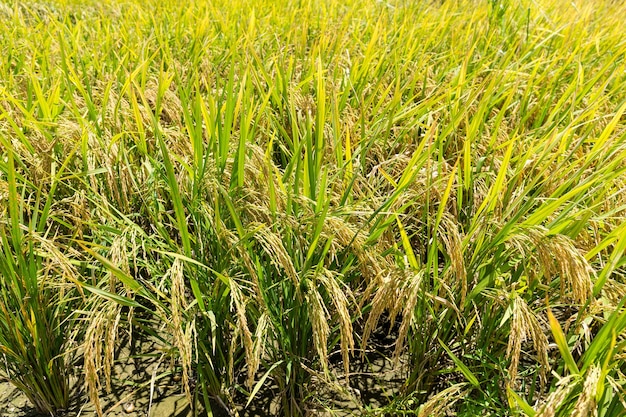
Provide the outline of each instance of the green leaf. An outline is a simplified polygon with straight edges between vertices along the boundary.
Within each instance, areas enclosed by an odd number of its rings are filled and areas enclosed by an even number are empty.
[[[112,293],[90,285],[83,282],[78,282],[81,287],[101,297],[117,303],[124,306],[130,307],[141,308],[142,305],[136,301],[127,297]]]
[[[512,398],[520,409],[528,416],[533,417],[537,415],[537,413],[525,400],[509,387],[507,387],[507,392],[510,398]]]
[[[282,360],[273,364],[264,374],[255,385],[255,386],[249,396],[245,407],[247,408],[250,404],[255,396],[262,387],[265,382],[265,381],[274,369],[283,363],[283,361]]]
[[[480,388],[480,384],[477,378],[465,364],[448,348],[442,340],[438,338],[441,345],[446,352],[453,361],[457,367],[463,374],[470,384],[477,388]]]
[[[550,328],[565,364],[571,374],[576,375],[580,374],[580,371],[571,353],[565,336],[562,330],[558,321],[554,316],[549,307],[547,313],[549,321]]]

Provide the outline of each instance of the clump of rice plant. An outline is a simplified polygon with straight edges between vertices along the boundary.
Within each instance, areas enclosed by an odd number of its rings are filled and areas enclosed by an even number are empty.
[[[406,1],[326,0],[318,2],[221,1],[178,4],[172,1],[68,1],[0,4],[0,99],[0,209],[1,267],[0,344],[7,375],[43,413],[60,413],[70,402],[67,368],[74,354],[82,365],[78,391],[101,414],[106,411],[101,398],[114,391],[116,354],[133,339],[149,340],[160,352],[147,387],[173,372],[180,375],[181,390],[195,408],[244,415],[257,407],[278,415],[297,416],[320,412],[315,407],[347,394],[352,412],[373,415],[618,415],[625,411],[624,318],[626,236],[626,72],[623,5],[607,1]],[[385,356],[404,380],[375,407],[356,388],[355,375],[362,371],[381,381],[382,370],[354,368],[374,351]]]
[[[2,358],[0,374],[26,395],[39,413],[56,416],[67,410],[70,404],[70,383],[73,343],[76,332],[72,325],[76,317],[72,307],[77,305],[72,299],[78,295],[73,291],[71,281],[76,279],[77,271],[53,240],[40,234],[36,226],[37,215],[46,215],[31,212],[38,209],[37,204],[27,208],[27,199],[34,198],[41,199],[41,194],[35,197],[23,181],[18,181],[19,172],[16,168],[15,155],[9,149],[8,158],[3,167],[5,193],[4,221],[0,222],[0,240],[2,247],[0,254],[0,272],[2,276],[0,283],[0,351]],[[31,216],[29,224],[24,221],[26,216]]]

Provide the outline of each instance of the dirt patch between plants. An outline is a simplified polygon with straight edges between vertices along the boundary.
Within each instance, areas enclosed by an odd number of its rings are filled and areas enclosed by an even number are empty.
[[[154,417],[168,416],[175,417],[190,417],[192,413],[188,402],[183,394],[163,394],[150,406],[148,392],[134,394],[130,391],[128,400],[111,395],[102,398],[106,417],[113,417]],[[0,417],[40,417],[26,397],[9,382],[3,381],[0,385]],[[87,399],[81,399],[84,403],[75,405],[65,414],[69,417],[77,416],[93,416],[97,415],[93,406]],[[147,413],[150,407],[150,414]]]
[[[324,383],[315,384],[313,389],[319,396],[316,402],[317,408],[313,415],[324,416],[359,416],[370,410],[383,407],[393,400],[403,382],[399,371],[393,368],[389,359],[379,357],[365,365],[359,363],[361,371],[356,368],[350,378],[351,387],[342,393],[338,390],[329,391],[324,388]],[[101,396],[102,407],[107,417],[191,417],[193,413],[189,403],[171,376],[162,378],[152,391],[152,403],[150,403],[150,378],[144,379],[138,386],[128,380],[126,384],[115,384],[122,381],[118,378],[114,382],[114,391],[110,394]],[[10,383],[3,380],[0,384],[0,417],[40,417],[25,396]],[[248,408],[242,407],[238,410],[240,417],[269,416],[272,402],[271,391],[266,393],[260,392]],[[92,416],[97,415],[93,406],[83,392],[77,396],[79,399],[66,414],[67,417]],[[124,374],[131,375],[135,370],[133,365],[125,365]],[[216,406],[213,411],[216,416],[229,416]]]
[[[153,342],[136,342],[137,346],[124,346],[116,354],[117,359],[112,374],[111,393],[102,392],[99,400],[105,417],[193,417],[193,411],[183,392],[179,376],[169,362],[160,359],[162,351]],[[331,373],[335,375],[334,384],[314,377],[312,381],[310,392],[315,393],[310,399],[308,415],[329,417],[366,415],[373,410],[379,411],[394,401],[398,396],[407,376],[406,358],[402,357],[396,367],[389,358],[392,349],[387,339],[377,349],[369,351],[362,357],[357,352],[350,362],[349,387],[347,386],[338,354],[335,358],[331,357]],[[6,380],[0,380],[0,417],[40,417],[25,395]],[[244,407],[248,399],[241,393],[237,395],[236,401],[240,406],[237,411],[240,417],[260,417],[277,415],[276,410],[279,403],[277,387],[268,387],[262,387],[248,407]],[[75,399],[70,409],[65,413],[65,417],[97,416],[96,410],[89,400],[84,386],[75,376],[71,382],[73,389],[71,396]],[[216,404],[212,410],[215,417],[228,417],[229,413]],[[132,351],[142,353],[133,356]],[[201,417],[207,413],[197,413]]]

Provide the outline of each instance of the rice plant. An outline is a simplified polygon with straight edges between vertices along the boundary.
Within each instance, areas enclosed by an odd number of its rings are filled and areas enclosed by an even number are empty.
[[[108,412],[122,350],[139,339],[137,357],[158,359],[143,386],[153,388],[166,375],[180,374],[180,388],[197,413],[316,415],[343,397],[342,412],[360,415],[446,415],[615,416],[625,412],[626,130],[625,6],[612,1],[422,1],[214,1],[210,2],[57,0],[0,2],[0,211],[1,267],[0,338],[3,376],[20,389],[38,411],[53,416],[85,403],[101,416]],[[358,368],[374,353],[384,356],[388,369]],[[398,388],[384,379],[386,371],[402,377]],[[363,389],[358,380],[364,374],[379,382]]]

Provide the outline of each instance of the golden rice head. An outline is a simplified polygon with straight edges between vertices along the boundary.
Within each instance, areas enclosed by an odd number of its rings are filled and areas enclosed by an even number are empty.
[[[540,378],[542,385],[545,385],[546,379],[546,373],[550,366],[547,353],[548,349],[548,340],[542,329],[540,324],[536,316],[525,301],[515,293],[512,303],[512,319],[509,339],[506,352],[507,358],[511,361],[508,370],[510,379],[509,384],[514,387],[517,374],[522,344],[530,338],[541,365]]]
[[[596,401],[596,393],[598,385],[602,376],[602,372],[601,368],[595,365],[592,365],[587,372],[583,385],[582,391],[578,398],[573,411],[572,417],[597,417],[598,413],[598,409]]]
[[[125,235],[120,235],[114,239],[111,245],[109,252],[109,258],[112,264],[127,274],[130,274],[129,259],[129,255],[127,249],[127,243]],[[117,280],[112,273],[111,275],[109,285],[109,290],[114,293]]]
[[[613,279],[608,279],[605,283],[602,288],[601,294],[604,298],[608,304],[610,304],[613,309],[619,304],[622,299],[626,298],[626,284]],[[607,307],[606,305],[599,305],[599,311],[601,311]]]
[[[559,380],[559,381],[556,385],[556,389],[548,396],[536,415],[536,417],[555,417],[558,410],[561,405],[567,398],[571,392],[576,386],[580,378],[578,375],[570,375]]]
[[[309,315],[311,321],[314,345],[321,363],[323,370],[326,375],[328,374],[328,360],[327,343],[330,330],[328,323],[328,312],[324,304],[324,300],[315,285],[309,285],[308,290],[305,295],[305,299],[310,310]]]
[[[422,291],[422,284],[424,275],[423,270],[416,273],[411,273],[402,284],[401,294],[397,299],[392,314],[392,318],[396,316],[400,309],[402,309],[402,321],[396,341],[393,356],[395,362],[398,363],[406,342],[411,325],[415,322],[415,316],[414,311]]]
[[[333,272],[323,267],[321,271],[317,276],[317,280],[321,282],[330,298],[338,316],[340,333],[340,344],[345,374],[349,375],[349,365],[350,357],[354,350],[354,344],[352,320],[350,312],[350,306],[357,304],[349,288],[341,283],[339,274]]]
[[[238,343],[239,338],[241,333],[240,326],[234,326],[234,330],[232,332],[228,354],[228,380],[227,382],[230,386],[234,381],[234,368],[235,352],[237,351]]]
[[[184,313],[187,307],[187,303],[185,295],[185,286],[184,267],[183,262],[179,259],[175,259],[167,274],[171,281],[171,325],[173,341],[174,345],[178,350],[182,368],[182,383],[186,395],[191,398],[190,386],[189,382],[192,368],[192,351],[193,346],[191,326],[188,324],[185,330],[185,322]]]
[[[468,289],[467,272],[463,256],[463,251],[462,242],[463,238],[455,221],[448,215],[442,216],[442,221],[438,229],[438,237],[443,243],[450,260],[450,268],[446,272],[446,282],[451,283],[456,282],[460,282],[461,288],[460,295],[461,297],[460,304],[464,305]]]
[[[398,298],[398,291],[399,281],[402,275],[398,273],[389,273],[382,281],[380,285],[374,282],[370,283],[371,290],[366,290],[366,293],[370,292],[374,294],[371,304],[371,310],[365,323],[362,338],[362,349],[364,353],[369,338],[378,325],[379,319],[386,310],[393,310],[396,306]]]
[[[264,352],[268,327],[270,323],[270,318],[266,313],[262,313],[258,320],[257,327],[255,331],[253,355],[250,362],[247,365],[249,370],[248,373],[248,379],[246,383],[248,386],[252,386],[254,382],[254,377],[260,365]]]
[[[115,303],[106,302],[102,308],[93,308],[94,316],[90,318],[90,322],[85,334],[84,349],[83,357],[84,361],[85,385],[90,399],[95,408],[98,415],[102,417],[102,411],[99,394],[101,388],[100,377],[101,371],[104,375],[105,381],[105,385],[107,392],[111,392],[111,371],[113,367],[115,347],[115,343],[117,336],[117,331],[121,315],[121,307]]]
[[[355,254],[359,262],[359,271],[366,282],[379,281],[383,275],[387,264],[385,259],[377,255],[380,251],[375,247],[366,247],[366,240],[367,236],[365,232],[361,230],[357,224],[350,223],[344,218],[336,216],[328,216],[324,224],[323,234],[328,238],[332,238],[331,248],[330,252],[331,260],[336,260],[336,254],[349,247],[351,252]]]
[[[568,284],[572,297],[578,304],[583,305],[591,298],[593,285],[592,280],[593,270],[585,258],[575,246],[572,240],[563,235],[556,235],[540,238],[536,235],[533,236],[540,262],[548,279],[555,274],[560,275],[562,292],[565,292],[565,285]]]
[[[563,235],[548,235],[548,231],[545,227],[535,226],[516,230],[508,239],[506,243],[509,248],[514,248],[526,262],[526,267],[530,277],[542,274],[547,283],[556,276],[560,278],[561,295],[569,297],[582,306],[592,297],[592,278],[594,271],[582,254],[576,247],[571,239]]]
[[[414,324],[414,310],[423,291],[422,287],[424,271],[413,272],[409,272],[401,270],[397,270],[386,277],[382,285],[377,288],[374,292],[374,296],[372,300],[372,308],[366,321],[363,333],[362,346],[364,351],[370,336],[377,326],[380,318],[384,311],[389,311],[389,316],[391,326],[393,326],[397,317],[401,316],[402,320],[395,346],[393,358],[397,362],[401,355],[412,324]],[[448,303],[452,309],[456,309],[452,304]],[[441,298],[437,297],[438,300],[445,301]]]
[[[465,384],[461,383],[462,384],[456,384],[434,395],[426,402],[420,406],[417,416],[420,417],[434,417],[450,415],[450,409],[454,403],[461,399],[465,398],[467,391],[465,388]]]
[[[250,229],[256,232],[254,236],[268,256],[271,263],[279,270],[283,270],[292,281],[295,286],[299,286],[298,274],[293,263],[290,255],[284,246],[281,237],[264,224],[256,223],[250,224]]]
[[[235,231],[229,229],[222,223],[219,229],[221,232],[220,238],[225,240],[225,245],[236,249],[233,253],[233,261],[237,263],[241,262],[250,276],[255,288],[259,289],[259,281],[255,266],[249,252],[245,246],[239,244],[240,239]],[[260,299],[260,294],[258,298]]]
[[[244,295],[239,284],[232,278],[228,281],[230,282],[231,296],[231,310],[234,310],[237,320],[237,327],[239,330],[239,335],[241,336],[246,358],[246,362],[248,366],[248,375],[247,382],[251,388],[256,370],[249,365],[255,363],[254,356],[254,344],[252,338],[252,334],[248,326],[246,310],[247,300]]]

